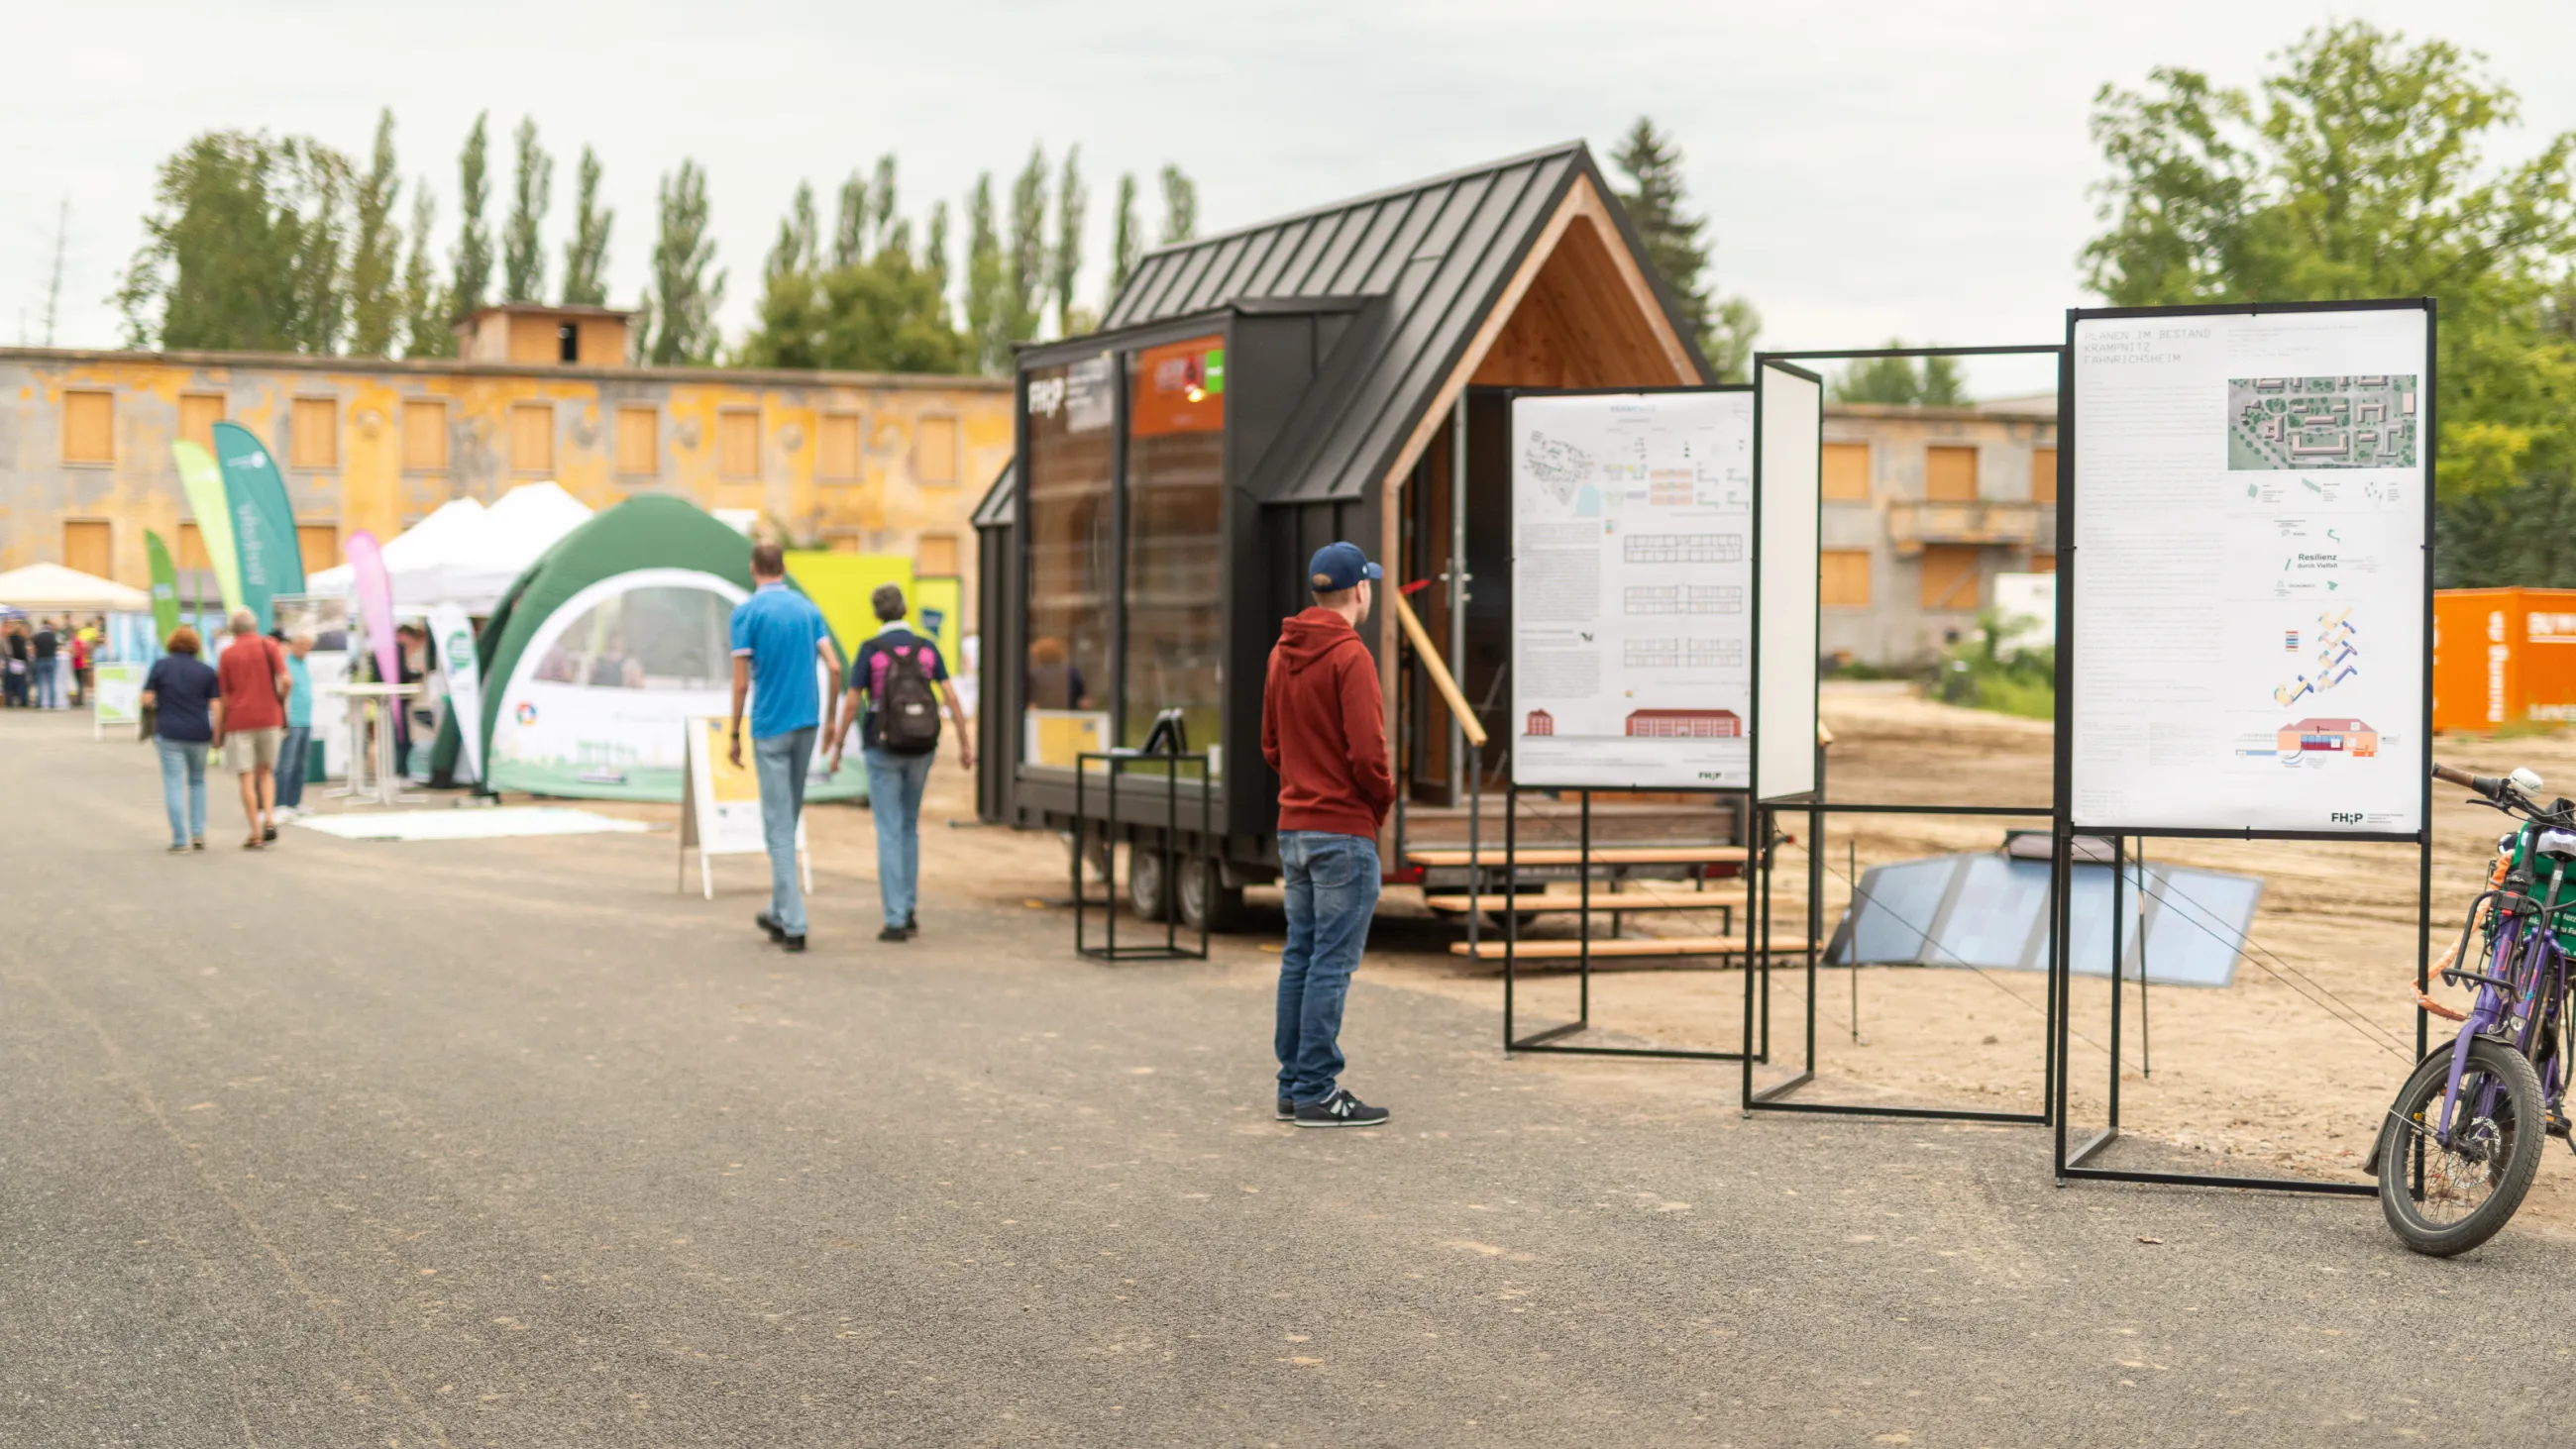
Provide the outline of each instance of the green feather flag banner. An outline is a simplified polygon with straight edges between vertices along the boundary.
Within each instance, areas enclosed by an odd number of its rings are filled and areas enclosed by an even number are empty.
[[[146,529],[144,536],[149,574],[150,594],[156,629],[156,645],[166,648],[167,641],[179,625],[180,612],[175,571],[171,556],[164,542],[156,532]]]
[[[180,440],[171,445],[181,481],[218,587],[224,610],[228,615],[244,606],[230,513],[223,479],[213,454],[194,441]]]
[[[253,612],[262,633],[273,627],[272,599],[278,595],[299,595],[305,590],[304,576],[292,506],[272,455],[255,435],[235,423],[223,421],[213,424],[214,453],[220,467],[238,564],[241,605]]]

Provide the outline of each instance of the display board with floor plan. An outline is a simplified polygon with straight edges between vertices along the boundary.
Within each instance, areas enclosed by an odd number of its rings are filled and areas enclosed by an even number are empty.
[[[2077,829],[2335,832],[2387,836],[2417,831],[2429,758],[2427,647],[2432,313],[2426,303],[2412,302],[2156,315],[2078,315],[2069,322],[2072,356],[2069,617],[2060,625],[2067,655],[2071,822]]]
[[[1750,388],[1605,393],[1522,394],[1512,401],[1512,777],[1524,788],[1744,789],[1751,780],[1753,397]]]

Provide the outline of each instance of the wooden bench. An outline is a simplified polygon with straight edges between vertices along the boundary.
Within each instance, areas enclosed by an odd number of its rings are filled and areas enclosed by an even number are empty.
[[[1590,957],[1597,959],[1693,956],[1743,957],[1754,952],[1751,943],[1742,938],[1727,936],[1693,936],[1665,938],[1606,938],[1590,941]],[[1577,939],[1520,940],[1511,950],[1515,958],[1537,960],[1575,960],[1584,956],[1584,943]],[[1472,953],[1467,942],[1453,942],[1449,948],[1452,955],[1499,961],[1506,955],[1506,941],[1487,939],[1476,942]],[[1773,939],[1769,955],[1803,955],[1809,947],[1805,938],[1778,936]]]
[[[1633,912],[1714,911],[1720,914],[1720,935],[1732,932],[1736,907],[1734,899],[1706,892],[1615,891],[1603,889],[1593,892],[1588,909],[1593,915],[1610,915],[1612,935],[1617,935],[1622,917]],[[1500,917],[1505,911],[1527,917],[1545,913],[1582,913],[1586,908],[1582,897],[1574,892],[1549,891],[1536,893],[1509,894],[1489,892],[1480,895],[1446,894],[1426,896],[1426,906],[1437,915],[1461,915],[1477,909]]]
[[[1597,866],[1742,864],[1748,859],[1746,847],[1717,845],[1709,846],[1599,846],[1590,851],[1590,863]],[[1406,863],[1426,867],[1503,866],[1507,855],[1498,847],[1489,846],[1478,852],[1465,848],[1430,847],[1407,850]],[[1576,847],[1521,848],[1509,861],[1520,866],[1568,866],[1584,864],[1585,854]]]

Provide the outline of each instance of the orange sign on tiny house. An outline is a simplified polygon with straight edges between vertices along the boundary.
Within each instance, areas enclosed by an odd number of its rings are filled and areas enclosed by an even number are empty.
[[[2437,730],[2483,731],[2514,722],[2576,722],[2576,590],[2504,588],[2437,591],[2435,603],[2434,656],[2434,725]]]

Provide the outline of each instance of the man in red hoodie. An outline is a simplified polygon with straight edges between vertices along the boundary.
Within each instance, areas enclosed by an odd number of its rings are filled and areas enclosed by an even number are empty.
[[[1337,1040],[1350,975],[1360,959],[1382,880],[1375,839],[1394,800],[1377,666],[1354,627],[1369,616],[1381,570],[1350,542],[1335,542],[1315,552],[1308,568],[1313,606],[1286,620],[1267,667],[1262,728],[1262,755],[1280,778],[1278,833],[1288,925],[1277,1004],[1278,1118],[1301,1127],[1375,1126],[1388,1119],[1388,1109],[1366,1105],[1337,1083],[1344,1063]]]

